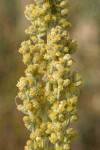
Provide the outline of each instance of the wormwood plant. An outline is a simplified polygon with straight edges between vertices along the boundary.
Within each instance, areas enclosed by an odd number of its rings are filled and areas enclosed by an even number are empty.
[[[31,26],[28,27],[25,32],[29,36],[29,40],[22,42],[21,47],[19,51],[23,56],[23,61],[27,68],[25,71],[25,76],[21,77],[17,85],[19,92],[17,97],[22,100],[22,104],[18,105],[17,109],[25,114],[23,120],[25,125],[31,133],[30,136],[30,140],[27,141],[25,148],[25,150],[70,150],[70,146],[71,140],[78,134],[74,129],[70,127],[70,124],[77,120],[77,112],[76,105],[80,89],[82,83],[80,75],[75,72],[71,71],[70,67],[74,64],[74,60],[70,57],[77,49],[77,45],[75,41],[71,39],[68,30],[70,24],[67,19],[68,15],[68,0],[34,0],[33,4],[28,5],[26,6],[25,15],[27,19],[31,22]]]

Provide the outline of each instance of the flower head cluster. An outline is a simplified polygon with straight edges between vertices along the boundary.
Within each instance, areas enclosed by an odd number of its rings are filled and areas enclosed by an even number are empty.
[[[77,45],[75,41],[71,39],[68,30],[70,24],[67,19],[68,13],[68,2],[65,0],[34,0],[34,3],[26,6],[25,15],[28,20],[30,20],[32,25],[28,27],[25,31],[27,35],[28,35],[30,39],[26,41],[22,42],[21,47],[19,51],[23,56],[23,62],[27,67],[25,71],[25,76],[20,78],[19,82],[16,84],[19,89],[18,97],[22,100],[22,103],[17,106],[18,110],[22,111],[25,115],[23,119],[25,126],[31,131],[30,138],[26,143],[25,150],[49,150],[48,144],[51,144],[51,147],[55,150],[70,150],[70,143],[73,138],[78,134],[74,129],[70,127],[70,124],[77,120],[77,111],[76,106],[81,84],[82,84],[80,75],[75,72],[71,72],[71,67],[74,63],[74,60],[72,59],[72,55],[77,49]]]

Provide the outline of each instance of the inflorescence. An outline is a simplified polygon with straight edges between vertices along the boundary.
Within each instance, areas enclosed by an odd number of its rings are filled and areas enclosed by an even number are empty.
[[[68,17],[68,0],[34,0],[33,4],[27,5],[25,11],[25,15],[27,19],[31,22],[31,26],[28,27],[24,32],[29,36],[29,40],[22,42],[21,47],[19,51],[23,56],[23,61],[27,68],[25,71],[25,76],[20,78],[19,82],[17,84],[18,89],[19,87],[19,92],[17,97],[21,99],[22,103],[17,106],[18,110],[19,110],[25,114],[23,120],[25,125],[31,133],[30,136],[30,140],[27,141],[25,148],[25,150],[70,150],[70,146],[71,140],[78,134],[74,129],[69,126],[78,119],[77,114],[77,110],[76,106],[78,97],[79,96],[80,88],[82,83],[80,75],[70,69],[74,62],[71,55],[77,51],[77,45],[75,41],[71,39],[70,35],[68,31],[70,24],[67,19]]]

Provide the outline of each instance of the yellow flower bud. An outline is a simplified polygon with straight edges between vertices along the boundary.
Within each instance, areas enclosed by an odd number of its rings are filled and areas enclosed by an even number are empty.
[[[30,119],[29,118],[28,116],[24,116],[23,119],[24,122],[26,122]]]
[[[46,15],[44,19],[45,19],[45,20],[47,23],[50,19],[50,15]]]
[[[29,140],[27,142],[27,146],[29,146],[32,142],[33,141]]]
[[[17,108],[19,111],[22,109],[22,105],[18,105]]]
[[[56,143],[57,142],[57,138],[56,134],[52,132],[50,138],[49,138],[51,142],[52,143]]]
[[[33,139],[35,138],[35,134],[33,133],[30,134],[30,139],[34,140]]]
[[[65,0],[63,0],[60,4],[61,7],[64,7],[66,5],[67,1]]]
[[[68,9],[63,9],[61,12],[62,15],[64,15],[68,14]]]

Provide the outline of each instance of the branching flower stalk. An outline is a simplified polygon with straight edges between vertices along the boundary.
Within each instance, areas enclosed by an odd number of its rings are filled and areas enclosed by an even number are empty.
[[[80,87],[82,83],[80,75],[75,72],[71,71],[70,67],[74,64],[74,60],[71,57],[73,53],[77,51],[77,45],[75,41],[71,39],[68,30],[70,24],[67,19],[68,19],[68,0],[34,0],[33,4],[27,5],[25,11],[25,15],[27,19],[31,22],[31,26],[28,27],[25,32],[29,36],[29,40],[22,42],[21,47],[19,51],[23,56],[23,61],[27,68],[25,71],[25,77],[21,77],[17,85],[19,92],[17,97],[22,100],[22,104],[18,104],[17,108],[26,115],[23,118],[23,120],[25,125],[31,133],[30,136],[30,140],[27,141],[25,148],[25,150],[70,150],[70,144],[72,140],[78,133],[70,126],[73,122],[77,120],[77,110],[76,106],[78,97],[79,95]]]

